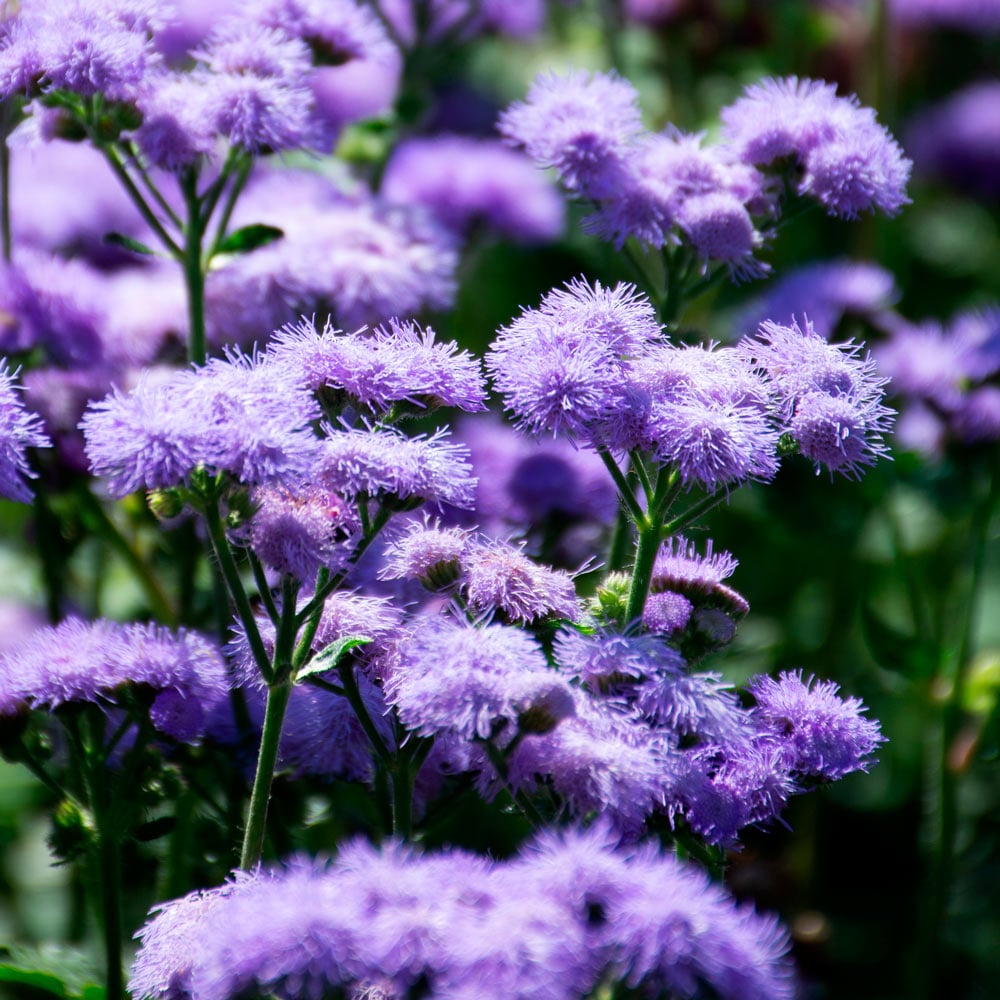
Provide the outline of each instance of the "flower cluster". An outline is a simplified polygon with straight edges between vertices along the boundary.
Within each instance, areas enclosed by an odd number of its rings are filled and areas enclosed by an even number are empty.
[[[257,990],[283,998],[343,991],[404,995],[418,984],[431,996],[571,1000],[587,994],[606,976],[623,977],[634,990],[693,998],[706,988],[724,1000],[787,1000],[793,993],[787,938],[774,920],[737,904],[703,874],[650,847],[622,849],[600,825],[585,833],[541,836],[512,861],[491,863],[463,851],[421,855],[394,843],[378,851],[363,843],[348,843],[330,865],[295,858],[282,867],[238,875],[224,885],[164,904],[143,930],[131,980],[131,993],[142,1000],[170,997],[225,1000]]]
[[[767,80],[748,88],[742,97],[721,111],[722,142],[707,145],[703,135],[684,133],[671,126],[657,135],[643,131],[636,90],[615,75],[575,73],[568,76],[544,75],[536,80],[525,100],[510,107],[501,118],[500,131],[541,165],[554,167],[569,192],[597,207],[586,225],[620,247],[631,237],[647,247],[684,244],[705,264],[723,263],[736,278],[759,276],[768,268],[753,256],[780,208],[775,180],[784,162],[793,161],[798,169],[794,192],[817,201],[832,215],[850,219],[867,210],[895,214],[907,200],[905,191],[910,165],[893,139],[855,99],[839,98],[831,84],[793,78]]]
[[[889,424],[889,412],[880,402],[884,381],[876,376],[873,362],[854,345],[830,346],[809,328],[763,323],[759,337],[728,349],[677,348],[660,339],[650,305],[628,285],[609,290],[577,283],[548,295],[537,310],[528,310],[500,332],[486,365],[520,429],[536,435],[547,433],[569,437],[592,447],[651,453],[657,462],[677,469],[683,483],[717,489],[752,479],[769,481],[778,469],[778,439],[789,433],[807,456],[851,477],[886,451],[881,439]]]

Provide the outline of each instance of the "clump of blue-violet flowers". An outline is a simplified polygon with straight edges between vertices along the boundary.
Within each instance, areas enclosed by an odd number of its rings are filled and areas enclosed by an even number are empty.
[[[154,623],[67,618],[0,655],[0,732],[5,753],[31,767],[59,801],[54,848],[99,870],[109,1000],[122,998],[120,870],[125,840],[193,819],[165,814],[174,788],[194,813],[205,772],[228,767],[227,801],[204,800],[238,841],[238,868],[220,885],[229,857],[216,844],[212,877],[165,879],[175,899],[155,906],[141,931],[129,989],[135,1000],[356,997],[584,998],[593,994],[783,1000],[795,994],[788,936],[777,921],[735,901],[717,878],[745,829],[776,823],[790,797],[872,766],[884,736],[861,702],[801,669],[751,678],[740,693],[709,662],[732,641],[750,606],[733,584],[739,560],[694,532],[703,516],[747,483],[770,484],[793,456],[852,480],[885,455],[894,414],[883,404],[884,381],[862,344],[827,342],[804,315],[768,322],[732,346],[681,344],[670,325],[711,275],[760,276],[773,226],[791,199],[811,199],[840,219],[903,207],[909,164],[872,112],[817,81],[765,80],[722,112],[722,138],[643,130],[635,90],[616,75],[543,76],[501,119],[502,134],[592,207],[586,228],[631,251],[664,252],[665,289],[573,279],[501,327],[483,362],[411,317],[421,302],[449,303],[451,264],[441,272],[441,295],[402,294],[399,273],[350,274],[339,304],[318,276],[295,287],[303,245],[266,223],[228,230],[254,158],[330,139],[313,91],[320,64],[380,59],[393,22],[349,1],[263,0],[215,29],[184,71],[167,68],[154,48],[158,4],[118,0],[87,53],[65,44],[53,3],[29,4],[0,37],[6,89],[80,122],[148,212],[154,235],[183,268],[194,337],[189,366],[116,379],[82,414],[83,454],[99,494],[145,506],[166,532],[204,547],[185,580],[213,580],[218,634]],[[550,565],[537,533],[469,522],[511,483],[495,482],[446,423],[448,411],[485,412],[490,384],[519,434],[585,452],[616,499],[616,520],[575,566]],[[321,317],[258,330],[260,346],[205,359],[205,280],[214,257],[226,257],[207,290],[237,304],[251,286],[288,302],[325,304]],[[490,815],[518,822],[517,844],[502,858],[422,846],[470,799]],[[0,492],[29,500],[29,450],[49,443],[0,368],[7,433]],[[331,195],[316,181],[330,234],[396,210]],[[561,476],[532,478],[528,510],[569,510]],[[179,211],[158,194],[147,170],[155,165],[180,184]],[[309,791],[300,816],[268,804],[299,782]],[[74,0],[66,23],[89,24],[97,3]],[[284,257],[280,282],[254,266]]]

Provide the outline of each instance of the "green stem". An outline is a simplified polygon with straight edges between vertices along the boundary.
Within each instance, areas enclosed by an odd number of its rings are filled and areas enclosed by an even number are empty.
[[[635,496],[631,485],[611,454],[604,448],[599,448],[598,453],[608,470],[617,487],[620,499],[632,520],[637,524],[641,523],[645,515]]]
[[[203,365],[207,358],[205,320],[205,275],[202,259],[202,249],[205,221],[202,216],[201,204],[197,194],[197,172],[190,168],[182,175],[182,185],[187,211],[187,221],[184,233],[184,249],[182,259],[188,296],[189,331],[188,350],[189,361],[196,365]]]
[[[274,601],[270,586],[268,584],[264,568],[254,551],[248,548],[247,553],[259,595],[265,607],[272,622],[278,624],[280,613]]]
[[[226,237],[229,223],[237,201],[249,177],[252,160],[246,157],[242,157],[235,168],[236,173],[231,185],[217,225],[211,248],[206,255],[205,266],[209,265],[218,252],[218,247]],[[214,209],[216,203],[207,200],[205,211],[206,224]]]
[[[117,148],[95,140],[94,144],[103,152],[107,161],[144,219],[173,258],[179,261],[183,260],[184,254],[181,248],[168,233],[130,176]]]
[[[679,477],[676,471],[663,466],[659,471],[647,512],[637,527],[638,537],[626,612],[626,621],[630,623],[641,619],[651,583],[654,564],[664,534],[663,517],[665,511],[679,488]]]
[[[282,725],[292,689],[291,681],[285,681],[269,687],[257,766],[246,822],[239,866],[246,871],[254,867],[260,862],[263,849],[268,805],[280,741]]]
[[[206,498],[202,507],[213,551],[245,632],[255,661],[265,681],[269,684],[273,678],[271,659],[265,647],[252,609],[219,514],[217,498],[214,494]]]
[[[297,670],[306,660],[312,648],[312,643],[316,634],[322,614],[322,603],[304,620],[297,620],[297,626],[305,625],[300,634],[293,656],[293,668]],[[317,575],[316,588],[321,589],[329,583],[329,570],[321,567]]]
[[[536,829],[542,829],[546,825],[544,819],[530,799],[526,796],[514,791],[510,782],[506,758],[503,752],[490,740],[483,740],[483,745],[508,794]]]
[[[685,511],[665,524],[663,528],[663,537],[668,537],[682,530],[694,522],[704,514],[718,505],[730,495],[728,489],[722,488],[707,496],[693,505]]]
[[[350,703],[375,752],[380,759],[391,772],[395,773],[395,762],[392,754],[382,738],[369,713],[361,695],[354,673],[353,665],[348,657],[348,662],[343,662],[338,666],[338,671],[343,687],[343,693]]]

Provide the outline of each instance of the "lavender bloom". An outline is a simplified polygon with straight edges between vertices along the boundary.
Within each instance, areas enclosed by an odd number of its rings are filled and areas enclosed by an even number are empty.
[[[19,91],[61,89],[72,91],[86,97],[100,93],[113,100],[131,100],[138,93],[146,75],[156,65],[157,57],[152,48],[150,33],[160,22],[163,4],[130,0],[115,0],[111,4],[98,0],[39,0],[20,9],[0,41],[0,92],[5,97]]]
[[[527,37],[538,32],[544,23],[545,7],[543,0],[443,0],[416,3],[412,0],[382,0],[380,5],[396,32],[409,47],[421,43],[445,43],[449,41],[465,41],[485,32],[493,32],[514,37]]]
[[[710,746],[689,751],[685,756],[689,771],[676,782],[674,789],[676,800],[670,804],[675,811],[683,814],[688,825],[710,843],[729,845],[737,843],[739,831],[748,825],[768,823],[781,813],[790,795],[799,790],[786,769],[780,751],[759,741],[745,740],[722,748]]]
[[[0,494],[14,500],[30,502],[33,495],[23,479],[36,475],[29,467],[26,451],[31,447],[48,447],[52,444],[43,430],[40,418],[26,409],[18,394],[19,387],[14,380],[16,373],[11,372],[5,360],[0,360]]]
[[[579,615],[575,587],[570,574],[537,564],[524,554],[523,547],[500,541],[477,541],[466,548],[462,561],[462,588],[471,608],[482,613],[499,612],[507,621],[527,624],[549,617],[576,619]]]
[[[313,321],[304,320],[277,333],[269,346],[267,362],[288,367],[299,381],[325,396],[340,389],[356,401],[378,411],[388,410],[393,403],[406,401],[419,406],[456,406],[470,413],[485,409],[485,386],[478,361],[451,342],[436,342],[434,331],[429,327],[423,329],[416,323],[392,319],[368,337],[362,332],[344,335],[329,324],[319,333]]]
[[[984,81],[969,86],[919,113],[910,123],[907,133],[907,148],[911,151],[917,172],[944,180],[959,192],[968,192],[993,199],[1000,195],[1000,151],[1000,82]],[[1000,27],[1000,4],[997,4],[997,20]]]
[[[782,673],[777,680],[761,675],[752,678],[746,687],[757,703],[752,712],[752,718],[762,736],[778,748],[784,769],[806,778],[832,781],[858,770],[867,771],[875,762],[871,755],[884,740],[877,721],[863,718],[861,714],[866,710],[859,699],[838,697],[839,686],[832,682],[815,682],[813,677],[803,680],[802,671]]]
[[[538,309],[525,311],[510,326],[501,330],[485,363],[497,390],[503,394],[507,408],[514,413],[519,429],[537,435],[547,432],[588,440],[597,425],[613,419],[614,413],[628,407],[629,391],[625,358],[656,340],[659,332],[650,303],[629,284],[607,289],[578,282],[547,294]]]
[[[692,604],[684,595],[666,591],[649,595],[643,610],[642,619],[643,625],[651,632],[667,636],[683,631],[690,620],[693,610]]]
[[[676,780],[677,754],[669,734],[653,731],[636,717],[617,712],[612,708],[578,694],[575,714],[548,734],[526,736],[509,759],[509,777],[515,788],[533,788],[537,780],[548,780],[568,806],[574,816],[584,817],[593,812],[601,814],[624,836],[633,839],[639,836],[646,820],[657,808],[663,806]],[[487,791],[492,774],[487,769],[479,781]]]
[[[651,594],[667,593],[684,595],[698,606],[720,602],[730,614],[742,617],[749,611],[749,606],[744,598],[731,587],[723,583],[736,569],[738,562],[728,551],[714,552],[712,539],[708,540],[704,556],[699,555],[695,544],[680,535],[665,540],[655,560],[651,580]]]
[[[426,521],[422,523],[412,523],[406,534],[392,542],[383,553],[384,564],[378,576],[382,580],[417,579],[430,589],[443,589],[453,584],[458,580],[464,556],[470,544],[470,533],[458,528],[443,528]]]
[[[859,478],[861,466],[871,464],[888,452],[882,437],[891,429],[892,411],[881,404],[882,391],[888,379],[878,378],[875,360],[852,342],[832,346],[820,338],[807,320],[803,331],[795,321],[788,327],[768,321],[762,324],[757,340],[743,341],[742,348],[770,377],[788,420],[788,431],[806,457],[853,478]]]
[[[575,630],[564,628],[557,634],[554,645],[554,656],[559,669],[569,677],[577,679],[594,694],[620,693],[633,682],[664,676],[677,676],[685,665],[683,657],[660,640],[648,635],[621,635],[611,632],[599,632],[594,635],[584,635]]]
[[[168,172],[177,172],[212,154],[218,144],[212,106],[213,96],[205,74],[165,72],[156,76],[137,102],[143,121],[133,134],[134,140],[149,163]]]
[[[427,736],[450,732],[468,739],[488,739],[506,727],[528,726],[528,731],[547,732],[574,711],[574,695],[565,681],[548,668],[543,652],[531,637],[521,630],[495,624],[476,628],[430,618],[411,630],[411,634],[399,643],[385,687],[387,701],[394,706],[406,727]]]
[[[125,685],[146,686],[158,692],[149,711],[157,728],[185,742],[199,737],[214,706],[225,698],[229,685],[225,666],[217,650],[202,637],[183,631],[173,634],[155,625],[124,626],[101,620],[89,624],[70,618],[58,626],[42,628],[0,658],[0,714],[11,715],[25,708],[50,710],[71,702],[113,703],[115,690]]]
[[[742,97],[721,111],[724,138],[743,162],[764,167],[787,157],[794,157],[804,169],[797,192],[814,197],[833,215],[853,220],[862,212],[879,210],[894,216],[908,201],[905,191],[911,165],[889,133],[877,123],[873,110],[861,106],[856,97],[839,98],[833,85],[790,77],[783,79],[767,79],[746,89]]]
[[[468,461],[468,452],[462,445],[446,443],[447,431],[440,431],[430,438],[408,438],[396,430],[353,430],[331,430],[322,443],[322,452],[313,470],[316,480],[332,492],[353,498],[362,493],[372,496],[392,495],[402,500],[426,501],[450,504],[459,507],[471,507],[474,501],[475,479]]]
[[[480,225],[501,237],[520,242],[542,242],[554,240],[563,232],[564,210],[562,199],[524,155],[506,148],[496,141],[454,136],[440,136],[432,138],[407,140],[396,148],[386,167],[381,192],[388,202],[423,205],[446,227],[465,236]]]
[[[813,328],[819,337],[828,340],[845,314],[868,316],[884,313],[899,295],[893,276],[887,271],[873,263],[844,260],[834,260],[814,263],[790,272],[769,285],[761,297],[752,304],[740,318],[739,327],[754,330],[767,319],[783,325],[794,324],[796,316],[808,315]]]
[[[612,74],[592,74],[576,72],[565,77],[549,74],[540,75],[532,85],[524,102],[515,103],[502,114],[499,125],[501,133],[512,143],[523,147],[529,156],[541,165],[555,167],[567,188],[585,195],[599,195],[608,177],[614,175],[620,162],[627,156],[634,139],[642,130],[637,94],[631,84]]]
[[[316,462],[319,444],[309,425],[320,416],[312,396],[288,379],[277,379],[271,370],[254,360],[234,353],[228,361],[214,360],[200,370],[181,372],[158,384],[145,375],[135,389],[126,395],[118,391],[89,408],[82,422],[88,456],[95,474],[108,477],[110,490],[120,497],[142,486],[151,489],[180,485],[198,465],[215,474],[226,472],[248,485],[296,483]]]
[[[282,574],[289,574],[306,583],[313,583],[320,568],[338,570],[346,564],[361,526],[357,512],[351,504],[322,490],[308,487],[292,492],[279,486],[258,488],[253,494],[254,513],[248,525],[237,536],[252,548],[263,564]]]

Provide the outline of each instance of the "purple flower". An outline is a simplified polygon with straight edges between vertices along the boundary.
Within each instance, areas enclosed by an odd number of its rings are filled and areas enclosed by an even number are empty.
[[[872,755],[885,738],[881,735],[879,722],[861,717],[867,710],[856,697],[842,698],[838,696],[839,686],[833,682],[815,682],[813,677],[803,680],[802,671],[782,673],[777,681],[763,674],[752,678],[746,687],[756,701],[751,717],[763,736],[779,749],[783,765],[787,770],[806,778],[832,781],[858,770],[867,771],[875,762]]]
[[[383,554],[384,563],[378,577],[385,580],[417,579],[431,589],[443,589],[457,582],[461,570],[463,557],[470,544],[470,532],[457,528],[445,528],[426,522],[412,522],[406,534],[390,543]]]
[[[488,625],[477,628],[437,619],[415,622],[410,635],[399,643],[385,686],[386,700],[397,709],[401,720],[408,728],[425,735],[453,732],[467,739],[489,739],[506,727],[529,726],[528,731],[546,732],[575,710],[573,694],[567,683],[548,667],[540,647],[522,630],[500,625]]]
[[[582,634],[574,629],[563,628],[556,636],[553,652],[559,669],[570,677],[579,679],[593,694],[620,693],[633,682],[664,676],[676,676],[685,666],[684,660],[677,651],[664,644],[661,640],[648,635],[622,635],[611,632],[598,632],[593,635]]]
[[[625,357],[654,343],[660,333],[651,305],[628,284],[605,290],[599,283],[592,289],[580,281],[549,293],[537,310],[527,310],[509,326],[501,330],[485,362],[496,387],[515,416],[519,429],[537,435],[548,432],[587,440],[597,425],[610,420],[616,411],[627,407],[629,390]]]
[[[271,370],[252,359],[234,353],[229,361],[214,360],[202,369],[178,373],[158,383],[145,375],[131,393],[116,392],[89,408],[82,422],[88,455],[94,474],[108,477],[110,490],[120,497],[142,486],[148,489],[177,486],[199,465],[216,474],[224,472],[249,485],[269,483],[292,484],[314,467],[320,445],[309,426],[320,414],[309,392],[287,379],[277,379]]]
[[[218,650],[198,635],[188,632],[171,633],[155,625],[120,625],[100,619],[92,623],[70,618],[58,626],[42,628],[0,657],[0,712],[9,716],[25,708],[50,710],[71,702],[113,703],[118,687],[144,685],[158,692],[150,709],[151,720],[160,730],[186,742],[200,737],[212,708],[225,699],[229,684],[227,672]]]
[[[501,237],[520,242],[546,242],[558,238],[562,234],[565,213],[561,197],[524,155],[506,148],[497,141],[456,136],[437,136],[430,138],[408,140],[397,146],[387,165],[380,192],[389,202],[424,205],[444,226],[466,236],[480,225]]]
[[[478,361],[451,342],[436,342],[433,330],[414,323],[392,319],[370,335],[341,333],[329,324],[319,333],[313,321],[304,320],[277,333],[269,346],[267,362],[288,367],[303,384],[328,396],[324,390],[341,390],[357,401],[377,411],[388,410],[393,403],[405,401],[420,406],[455,406],[472,413],[485,408],[485,386]]]
[[[877,123],[873,110],[861,106],[856,97],[839,98],[834,85],[790,77],[782,79],[768,79],[748,87],[738,100],[721,111],[724,139],[742,161],[763,167],[793,156],[803,169],[797,192],[816,198],[832,216],[855,219],[860,212],[879,209],[892,216],[908,201],[905,190],[911,165],[889,133]]]
[[[156,76],[148,89],[141,94],[137,102],[142,115],[142,122],[132,136],[146,159],[153,165],[167,171],[176,172],[213,153],[217,144],[217,135],[212,106],[213,95],[205,74],[164,72]]]
[[[663,592],[682,594],[700,606],[708,601],[721,600],[727,610],[741,617],[749,611],[749,606],[743,597],[723,582],[737,569],[738,561],[728,551],[714,552],[712,539],[708,540],[704,556],[698,554],[696,545],[682,536],[675,536],[665,541],[655,559],[651,580],[651,595]]]
[[[820,465],[824,465],[832,472],[839,472],[852,479],[860,479],[862,467],[871,465],[888,454],[888,448],[883,439],[884,432],[888,430],[888,412],[885,408],[856,402],[848,397],[834,396],[816,392],[803,395],[796,405],[795,413],[788,427],[788,433],[798,444],[802,455]]]
[[[523,147],[529,156],[541,165],[555,167],[568,189],[589,195],[600,191],[604,179],[628,153],[633,141],[642,129],[637,93],[630,83],[612,74],[594,74],[578,71],[564,77],[551,74],[540,75],[532,85],[524,102],[515,103],[504,112],[499,123],[500,132],[512,143]]]
[[[636,838],[655,809],[663,806],[675,780],[676,752],[668,734],[655,732],[635,717],[621,713],[602,703],[578,694],[575,714],[546,735],[526,735],[509,760],[510,779],[516,788],[532,789],[538,780],[549,781],[574,816],[583,817],[595,812],[604,816],[624,836]],[[488,770],[480,783],[488,788],[491,774]]]
[[[464,445],[446,443],[447,431],[440,431],[430,438],[409,438],[394,429],[376,430],[331,430],[322,443],[322,453],[313,469],[314,479],[332,492],[352,498],[362,493],[372,496],[393,496],[400,499],[450,504],[459,507],[471,507],[474,502],[475,481]]]
[[[253,492],[254,511],[250,523],[240,530],[238,537],[252,548],[263,564],[282,574],[289,574],[306,583],[313,583],[320,568],[338,570],[346,564],[361,527],[357,512],[353,505],[320,489],[308,487],[293,492],[280,486],[259,488]]]
[[[11,372],[5,360],[0,360],[0,494],[14,500],[28,502],[32,501],[32,494],[24,480],[35,475],[29,466],[26,450],[32,447],[49,447],[52,443],[43,431],[41,419],[26,409],[18,394],[20,387],[13,381],[17,372]]]
[[[535,563],[524,554],[523,547],[500,541],[475,540],[467,547],[461,561],[463,572],[461,580],[462,588],[471,608],[480,613],[498,613],[507,621],[527,624],[550,617],[576,619],[579,615],[575,586],[570,574]]]
[[[34,88],[40,81],[43,90],[60,89],[72,91],[86,97],[100,93],[113,100],[131,100],[138,93],[146,75],[156,65],[157,57],[152,48],[150,33],[160,22],[164,4],[136,0],[115,0],[109,4],[102,0],[39,0],[19,11],[12,26],[4,32],[0,85],[4,96]]]
[[[668,591],[649,594],[643,610],[642,623],[651,632],[667,636],[683,631],[690,620],[693,609],[692,603],[681,594]]]

